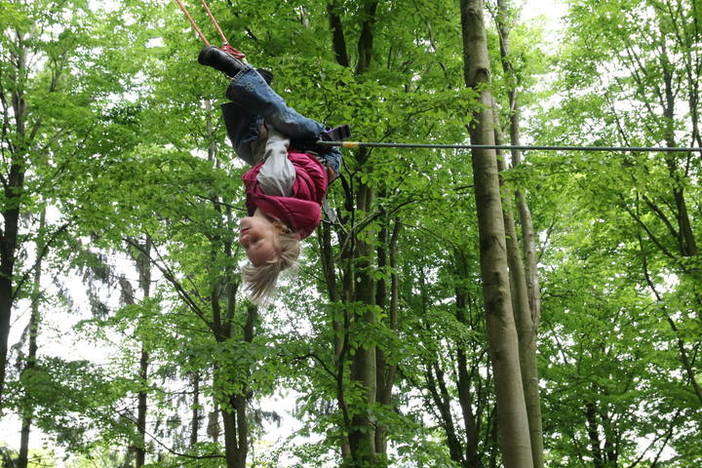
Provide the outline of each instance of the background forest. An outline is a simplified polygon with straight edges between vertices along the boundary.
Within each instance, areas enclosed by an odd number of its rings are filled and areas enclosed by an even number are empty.
[[[257,307],[246,300],[238,272],[246,257],[237,244],[237,219],[243,214],[242,163],[235,159],[219,114],[227,79],[195,62],[201,45],[176,6],[164,0],[0,0],[0,229],[0,456],[5,467],[255,466],[702,467],[702,238],[701,153],[615,152],[371,149],[344,150],[345,166],[327,196],[337,219],[324,223],[306,243],[297,273],[287,276],[273,305]],[[210,7],[234,46],[246,52],[251,64],[274,71],[273,87],[298,111],[331,125],[350,123],[354,139],[367,141],[701,147],[702,3],[698,0],[570,0],[559,35],[545,34],[539,22],[524,22],[520,0],[212,0]],[[218,38],[197,1],[188,7],[213,44]]]

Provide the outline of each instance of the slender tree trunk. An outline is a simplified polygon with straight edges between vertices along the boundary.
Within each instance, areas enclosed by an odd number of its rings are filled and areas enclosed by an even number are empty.
[[[192,412],[191,431],[189,444],[192,449],[198,442],[198,437],[200,413],[200,391],[199,387],[200,383],[200,373],[196,371],[191,373],[191,380],[193,387],[193,399]]]
[[[207,433],[215,444],[219,444],[219,436],[221,432],[219,421],[220,410],[217,402],[215,398],[213,410],[208,416]]]
[[[511,208],[508,204],[504,210],[504,217],[507,252],[509,266],[512,301],[517,329],[519,348],[519,358],[524,394],[529,426],[533,463],[535,468],[543,466],[543,445],[540,402],[538,384],[538,372],[536,364],[536,338],[535,329],[529,304],[529,297],[524,268],[518,242],[514,220],[511,213]]]
[[[377,262],[377,266],[379,271],[383,276],[376,281],[376,287],[375,302],[381,311],[385,311],[387,304],[388,282],[385,276],[387,269],[387,255],[388,241],[387,218],[383,217],[383,225],[378,234],[378,246],[376,250]],[[389,404],[390,392],[388,392],[387,371],[389,367],[387,363],[384,350],[380,346],[376,350],[376,402],[382,404]],[[386,446],[387,426],[384,422],[379,420],[375,426],[375,437],[374,446],[375,452],[379,459],[384,460],[386,455]],[[379,196],[384,197],[383,192]],[[393,387],[390,382],[390,389]]]
[[[149,353],[145,346],[142,344],[140,359],[139,379],[143,387],[138,393],[137,432],[138,430],[139,438],[135,451],[135,464],[136,468],[141,468],[145,463],[146,448],[145,447],[146,437],[147,397],[148,394],[146,388],[148,384]],[[150,255],[151,245],[151,239],[147,236],[145,241],[143,250],[139,251],[135,258],[138,270],[140,287],[142,291],[142,301],[150,299],[151,273]]]
[[[676,214],[679,236],[678,242],[681,255],[689,257],[698,255],[699,252],[689,216],[685,199],[683,178],[674,155],[666,155],[666,162],[670,176],[673,182],[672,191],[676,207]],[[663,41],[660,59],[663,70],[664,99],[663,106],[663,114],[666,119],[665,126],[665,132],[666,146],[671,147],[677,146],[675,136],[675,109],[676,99],[673,87],[672,65],[667,54],[667,50]]]
[[[526,403],[534,468],[543,468],[543,437],[536,354],[537,348],[536,338],[540,316],[540,294],[536,266],[536,255],[535,240],[530,211],[524,194],[517,189],[514,196],[518,210],[523,238],[523,247],[526,263],[522,261],[512,210],[508,207],[504,210],[509,264],[513,290],[517,295],[513,298],[520,350],[520,363]],[[504,71],[510,77],[511,85],[508,90],[510,143],[516,146],[520,145],[520,110],[517,78],[510,58],[509,31],[508,19],[511,15],[509,0],[498,0],[497,26],[500,43],[500,56]],[[512,160],[514,165],[521,163],[521,151],[512,150]],[[497,159],[502,165],[499,170],[507,169],[506,163],[499,154]],[[501,140],[497,132],[497,139]],[[511,198],[506,196],[505,201]]]
[[[38,348],[37,341],[40,319],[41,279],[42,259],[38,257],[33,276],[33,286],[31,310],[29,329],[29,343],[26,363],[23,372],[30,372],[35,368]],[[28,453],[29,439],[33,417],[33,408],[24,408],[22,414],[21,437],[19,453],[17,463],[17,468],[27,468],[28,462]],[[39,233],[43,232],[46,224],[46,208],[41,210],[39,226]],[[37,255],[41,255],[44,246],[41,241],[37,241],[36,246]],[[32,388],[27,388],[26,391],[31,392]]]
[[[399,219],[395,219],[392,232],[389,240],[386,226],[381,229],[379,239],[381,245],[378,249],[378,268],[382,270],[389,266],[390,270],[390,299],[387,314],[387,325],[391,330],[395,330],[397,326],[398,279],[395,270],[396,266],[397,244],[401,225]],[[390,408],[392,401],[392,389],[394,384],[396,372],[396,365],[388,363],[382,350],[378,349],[377,354],[377,384],[376,401],[380,404]],[[388,429],[386,424],[379,422],[376,424],[375,443],[376,453],[381,456],[383,460],[387,458],[387,437]],[[386,307],[387,289],[388,280],[385,277],[378,282],[376,301],[378,306],[382,309]],[[387,253],[385,247],[387,244]]]
[[[228,468],[242,468],[246,465],[240,463],[240,458],[237,441],[238,440],[237,431],[236,408],[234,408],[230,400],[229,404],[232,405],[232,409],[222,409],[222,416],[224,428],[225,460]]]
[[[245,398],[240,395],[232,395],[229,400],[230,409],[223,411],[226,459],[228,468],[245,468],[248,449],[248,428],[245,410]]]
[[[135,464],[136,468],[140,468],[144,465],[146,452],[145,447],[146,420],[147,410],[147,394],[146,390],[141,390],[138,394],[138,403],[137,428],[139,436],[139,440],[136,447],[136,455]],[[142,385],[146,387],[148,380],[148,373],[149,355],[145,348],[142,345],[140,360],[140,365],[139,378]]]
[[[224,424],[225,456],[228,468],[245,468],[249,448],[248,441],[248,421],[246,407],[250,397],[248,386],[244,385],[241,390],[229,396],[228,401],[228,408],[221,410]],[[257,316],[257,307],[251,304],[247,304],[243,335],[243,341],[249,344],[253,341]],[[236,288],[230,288],[228,292],[228,300],[231,305],[235,300]],[[231,328],[228,324],[225,331],[221,336],[228,337],[231,333]],[[233,316],[233,309],[227,313],[227,323],[231,323]],[[220,374],[221,381],[226,382],[229,378]]]
[[[504,465],[508,468],[533,467],[528,421],[519,362],[519,352],[517,335],[511,303],[510,287],[496,157],[494,150],[477,149],[472,151],[472,156],[480,242],[480,258],[489,345],[493,368],[497,402],[498,424]],[[481,0],[461,0],[461,14],[464,54],[464,69],[466,85],[480,93],[480,109],[474,113],[470,128],[471,144],[494,145],[494,122],[491,108],[493,101],[490,91],[486,87],[490,80],[490,68],[483,17],[483,4]]]
[[[499,452],[499,440],[497,423],[497,419],[494,412],[490,416],[489,422],[491,423],[491,430],[490,432],[491,436],[490,440],[491,442],[491,446],[489,462],[488,466],[491,468],[497,468],[497,456]]]
[[[519,356],[529,428],[534,468],[541,468],[543,464],[543,441],[537,365],[536,358],[536,326],[533,321],[533,314],[530,308],[529,293],[526,277],[526,273],[517,237],[517,233],[511,207],[509,192],[503,195],[503,212],[513,309],[517,328],[519,347]],[[506,170],[506,164],[502,155],[499,151],[497,157],[499,171]],[[496,144],[502,145],[500,133],[496,128]]]
[[[352,408],[347,408],[343,379],[337,387],[337,399],[344,414],[350,414],[348,433],[348,456],[344,460],[344,464],[367,465],[375,463],[375,427],[369,413],[376,400],[377,384],[376,359],[376,347],[370,343],[362,343],[351,350],[351,364],[350,379],[362,393],[359,406]],[[351,326],[356,329],[375,326],[377,319],[375,308],[375,283],[373,277],[373,248],[366,242],[357,237],[351,240],[356,246],[355,252],[350,252],[349,264],[344,279],[344,299],[354,304],[362,304],[364,310],[354,314],[354,320]],[[357,44],[357,60],[355,74],[361,75],[367,72],[370,67],[373,56],[374,29],[378,0],[364,2],[359,17],[360,32]],[[327,4],[327,14],[332,35],[332,49],[338,64],[348,67],[350,63],[341,19],[335,0],[330,0]],[[358,179],[355,209],[368,213],[372,205],[373,189]],[[363,166],[368,156],[368,150],[361,148],[357,154],[358,167]],[[341,341],[337,347],[337,358],[347,344]],[[343,377],[343,362],[339,362],[340,375]],[[342,444],[342,454],[346,447]],[[354,231],[351,236],[358,236]],[[345,334],[351,330],[343,330]]]
[[[349,445],[354,463],[362,465],[375,462],[375,428],[370,416],[371,407],[376,403],[376,347],[369,343],[361,343],[354,351],[351,366],[351,379],[363,393],[360,405],[352,411],[351,426],[349,433]],[[369,243],[358,240],[356,260],[357,284],[355,290],[355,302],[365,309],[357,314],[356,328],[374,326],[377,321],[375,309],[375,284],[371,270],[372,266],[373,250]],[[357,208],[368,213],[372,202],[373,192],[368,186],[362,183],[358,190]]]
[[[427,365],[425,377],[430,394],[439,413],[446,437],[446,442],[449,449],[449,454],[452,460],[461,466],[465,466],[465,460],[463,456],[463,449],[456,430],[450,407],[451,399],[446,390],[443,373],[436,363],[432,363]]]
[[[24,44],[24,35],[18,32],[17,36],[18,46],[17,52],[11,54],[15,60],[16,68],[13,72],[15,80],[15,88],[11,91],[12,108],[15,121],[15,134],[8,140],[4,135],[0,144],[9,146],[11,155],[9,172],[5,174],[4,195],[4,200],[1,208],[4,225],[0,231],[0,407],[2,407],[6,374],[9,332],[11,315],[15,297],[15,292],[13,288],[13,278],[17,249],[19,220],[24,188],[24,183],[26,168],[26,152],[28,145],[25,134],[27,105],[19,82],[26,73],[26,50]]]
[[[478,468],[483,466],[481,455],[478,451],[479,431],[479,416],[473,408],[475,404],[476,396],[470,391],[473,378],[482,378],[468,370],[468,359],[465,347],[458,345],[456,352],[457,382],[458,401],[461,407],[465,430],[465,467]],[[475,324],[470,320],[468,308],[469,304],[469,294],[464,285],[460,285],[455,288],[456,310],[456,317],[458,321],[471,329],[475,329]],[[458,277],[467,277],[469,273],[466,259],[462,252],[456,251],[454,257]]]
[[[593,466],[596,468],[600,468],[604,467],[601,449],[601,444],[598,432],[596,417],[596,409],[594,403],[586,403],[585,411],[588,434],[590,441],[593,460]]]
[[[536,239],[530,210],[526,200],[526,196],[521,190],[517,189],[515,195],[519,215],[522,234],[522,245],[525,258],[525,266],[526,278],[529,295],[529,303],[532,316],[532,321],[534,325],[534,333],[537,334],[540,321],[541,305],[541,294],[537,271],[537,258]],[[520,143],[511,143],[515,145]]]

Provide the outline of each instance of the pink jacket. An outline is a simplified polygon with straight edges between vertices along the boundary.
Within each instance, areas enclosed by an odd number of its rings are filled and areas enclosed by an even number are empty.
[[[292,197],[271,196],[263,193],[257,181],[257,176],[263,163],[259,163],[244,174],[242,178],[245,184],[246,196],[246,205],[249,216],[253,215],[254,211],[259,208],[267,215],[281,221],[296,232],[303,239],[309,236],[322,221],[321,205],[327,189],[328,179],[326,168],[315,158],[305,153],[290,152],[287,154],[296,171],[296,177],[293,187]]]

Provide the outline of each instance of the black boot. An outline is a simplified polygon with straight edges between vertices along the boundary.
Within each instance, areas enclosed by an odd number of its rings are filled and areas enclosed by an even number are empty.
[[[240,72],[250,67],[240,60],[214,46],[207,46],[202,49],[198,57],[198,62],[202,65],[209,66],[224,73],[230,77],[234,77]]]

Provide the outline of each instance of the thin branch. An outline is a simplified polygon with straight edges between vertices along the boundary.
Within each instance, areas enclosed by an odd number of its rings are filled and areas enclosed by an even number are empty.
[[[155,442],[170,453],[177,456],[192,459],[204,459],[225,458],[225,456],[220,454],[200,455],[198,456],[181,453],[176,451],[159,440],[156,436],[145,430],[143,434],[147,435]],[[115,410],[116,413],[125,419],[136,425],[138,423],[127,413],[119,410]]]
[[[167,265],[162,265],[153,258],[151,256],[141,245],[126,237],[122,239],[144,254],[149,260],[164,276],[176,290],[176,291],[181,298],[190,308],[207,326],[215,335],[218,335],[218,331],[214,327],[212,323],[207,319],[205,314],[195,301],[185,289],[181,283],[177,279],[173,273]],[[163,261],[155,245],[153,250],[156,251],[161,261]]]

